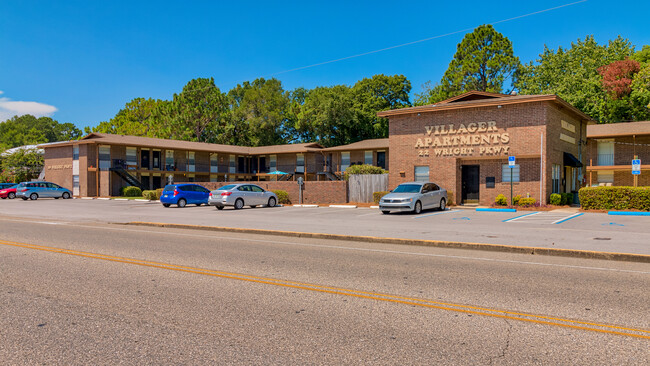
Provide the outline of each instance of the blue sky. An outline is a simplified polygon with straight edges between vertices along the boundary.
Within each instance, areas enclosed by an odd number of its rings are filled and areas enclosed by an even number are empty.
[[[439,81],[465,32],[351,59],[286,73],[279,72],[462,30],[570,3],[572,0],[443,2],[435,1],[327,1],[322,2],[288,1],[268,2],[182,1],[26,1],[2,0],[0,7],[0,121],[15,113],[35,113],[84,127],[112,118],[125,103],[136,97],[169,99],[194,77],[213,77],[223,92],[246,80],[274,76],[281,80],[285,89],[355,83],[359,79],[381,73],[405,75],[413,84],[412,99],[426,81]],[[555,49],[592,33],[601,44],[621,34],[638,48],[650,42],[650,28],[647,21],[650,10],[650,2],[644,0],[588,1],[524,18],[496,24],[495,28],[513,42],[515,54],[524,62],[534,60],[546,45]]]

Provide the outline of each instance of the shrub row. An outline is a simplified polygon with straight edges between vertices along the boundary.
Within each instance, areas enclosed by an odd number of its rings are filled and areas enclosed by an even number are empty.
[[[631,210],[650,211],[650,187],[619,187],[614,186],[610,187],[587,187],[579,189],[579,197],[582,208],[586,210],[592,209],[597,210]]]
[[[373,193],[373,200],[375,204],[379,204],[380,201],[382,197],[389,193],[388,191],[379,191]]]
[[[128,187],[124,187],[122,191],[122,195],[126,197],[138,197],[142,196],[142,191],[139,187],[131,186],[126,186]]]
[[[278,203],[283,204],[291,204],[291,201],[290,201],[288,192],[287,192],[283,190],[274,190],[271,192],[275,193],[278,198]]]
[[[519,195],[517,195],[512,198],[512,202],[513,206],[528,207],[536,206],[537,200],[528,196],[523,198]],[[495,205],[500,206],[508,206],[508,200],[506,196],[500,193],[495,199]]]
[[[563,205],[572,204],[574,198],[572,193],[554,193],[550,195],[549,202],[552,205]]]
[[[385,174],[389,172],[379,167],[374,166],[366,164],[362,164],[360,165],[352,165],[347,168],[344,173],[344,180],[348,180],[350,175],[357,174]]]

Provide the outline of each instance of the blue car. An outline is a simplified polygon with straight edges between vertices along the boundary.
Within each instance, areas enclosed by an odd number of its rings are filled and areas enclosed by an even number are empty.
[[[41,181],[39,182],[22,182],[16,186],[16,197],[20,197],[24,200],[30,199],[31,200],[36,200],[39,198],[52,198],[59,199],[57,198],[69,199],[72,195],[71,191],[54,183]]]
[[[195,204],[200,207],[203,204],[207,205],[210,191],[202,186],[195,184],[174,184],[165,186],[162,196],[159,198],[164,207],[170,207],[170,205],[175,204],[180,208],[184,207],[188,204]]]

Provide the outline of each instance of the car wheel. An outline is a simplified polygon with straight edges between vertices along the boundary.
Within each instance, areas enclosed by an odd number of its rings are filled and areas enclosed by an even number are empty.
[[[417,201],[415,204],[414,208],[413,213],[418,214],[420,214],[422,210],[422,205],[420,201]]]
[[[219,210],[223,210],[224,208],[224,206],[217,206],[215,207]]]
[[[197,203],[196,206],[199,207],[203,204],[200,203]]]
[[[6,199],[8,197],[0,197],[2,199]]]
[[[185,207],[187,203],[185,199],[182,198],[178,200],[177,204],[179,208],[181,208]]]
[[[276,199],[274,197],[270,197],[267,206],[270,207],[275,207],[277,203]]]
[[[11,193],[8,193],[8,198],[10,199],[14,199],[16,196],[17,195],[13,192],[9,192]]]
[[[38,195],[35,193],[33,193],[29,196],[30,200],[36,200],[38,199]]]
[[[24,200],[27,200],[29,198],[25,197],[20,197]]]
[[[439,205],[439,209],[442,211],[444,211],[446,208],[446,200],[443,198],[442,198]]]
[[[256,208],[258,206],[254,205],[252,205],[248,207],[252,208]]]
[[[163,204],[163,206],[167,208],[170,207],[170,204]]]
[[[54,197],[55,200],[57,200],[61,197]]]
[[[70,198],[70,194],[68,192],[64,192],[62,195],[63,200],[64,199],[68,199]]]
[[[384,210],[380,211],[383,213],[381,214],[389,214],[390,212],[391,211]]]
[[[238,210],[243,208],[244,204],[244,201],[240,198],[239,198],[235,201],[234,208]]]

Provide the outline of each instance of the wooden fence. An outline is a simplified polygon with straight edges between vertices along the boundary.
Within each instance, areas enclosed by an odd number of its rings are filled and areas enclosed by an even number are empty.
[[[388,191],[388,174],[358,174],[356,175],[350,175],[348,182],[348,196],[350,202],[357,202],[361,203],[366,202],[373,202],[373,192]]]

